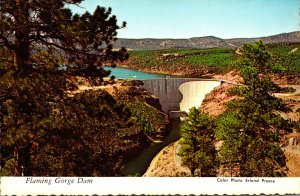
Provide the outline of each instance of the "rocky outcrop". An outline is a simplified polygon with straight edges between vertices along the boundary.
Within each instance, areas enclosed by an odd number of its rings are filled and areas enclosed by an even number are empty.
[[[300,74],[281,75],[279,74],[273,74],[271,77],[272,81],[276,84],[283,85],[300,85]]]
[[[189,176],[191,171],[187,168],[180,165],[176,160],[176,146],[178,145],[178,141],[170,144],[159,152],[152,161],[146,172],[143,176],[146,177],[170,177]]]
[[[201,108],[202,111],[210,115],[215,117],[222,113],[226,110],[226,103],[229,101],[234,99],[236,97],[234,96],[230,96],[227,94],[228,90],[234,87],[235,86],[225,83],[224,83],[218,87],[215,88],[211,93],[207,94],[203,101]]]
[[[295,148],[293,149],[299,148],[299,149],[300,150],[300,137],[300,133],[290,133],[292,134],[285,135],[282,140],[281,145],[285,148],[292,148],[290,149]],[[299,152],[300,155],[300,151]]]

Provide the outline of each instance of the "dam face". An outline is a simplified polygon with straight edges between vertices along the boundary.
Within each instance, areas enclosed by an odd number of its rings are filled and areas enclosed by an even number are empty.
[[[219,86],[221,82],[217,81],[194,81],[192,82],[188,82],[184,83],[179,86],[179,91],[182,93],[183,97],[182,101],[180,103],[180,111],[184,111],[189,114],[189,109],[193,107],[197,107],[196,108],[200,107],[205,97],[205,95],[212,91],[215,87]]]
[[[162,106],[162,110],[167,113],[173,110],[178,111],[179,109],[179,104],[181,101],[183,97],[181,93],[180,93],[178,89],[181,84],[185,82],[181,80],[183,79],[154,79],[152,80],[144,80],[144,88],[155,96],[159,98],[159,101]]]
[[[168,78],[166,79],[161,79],[143,80],[144,86],[143,86],[146,90],[150,92],[155,96],[159,98],[160,103],[162,106],[162,110],[167,113],[171,111],[183,111],[188,113],[190,108],[195,106],[196,107],[200,107],[205,96],[208,93],[216,87],[222,83],[220,81],[204,79],[194,78]]]

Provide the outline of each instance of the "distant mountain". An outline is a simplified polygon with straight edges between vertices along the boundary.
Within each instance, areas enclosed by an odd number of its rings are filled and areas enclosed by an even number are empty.
[[[223,39],[212,36],[201,37],[197,37],[186,39],[151,39],[153,38],[145,39],[125,39],[123,38],[116,41],[114,45],[114,48],[126,47],[130,50],[154,50],[159,49],[182,48],[232,48],[234,49],[239,47],[245,43],[254,42],[258,40],[261,40],[266,43],[300,43],[300,31],[295,32],[285,33],[266,37],[252,38],[245,38]]]

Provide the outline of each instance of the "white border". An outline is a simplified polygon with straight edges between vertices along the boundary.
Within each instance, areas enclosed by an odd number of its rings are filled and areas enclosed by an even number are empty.
[[[300,194],[300,177],[278,178],[247,178],[225,177],[204,178],[180,177],[106,177],[98,178],[94,177],[84,177],[81,179],[78,177],[1,177],[1,191],[0,195],[27,195],[52,194],[91,195],[95,194],[102,195],[106,195],[110,194],[115,195],[121,194],[126,195],[139,194],[148,194],[152,195],[163,194],[169,194],[173,195],[178,194],[183,195],[196,194],[194,195],[205,194],[233,194],[237,195],[242,194]],[[89,183],[78,183],[78,181],[83,179]],[[251,180],[258,180],[258,182],[248,182]],[[62,179],[66,183],[61,183]],[[40,180],[37,184],[36,180]]]

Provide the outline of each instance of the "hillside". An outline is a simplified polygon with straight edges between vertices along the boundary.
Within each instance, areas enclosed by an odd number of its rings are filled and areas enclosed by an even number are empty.
[[[128,67],[136,70],[160,73],[174,75],[178,75],[190,77],[204,77],[210,74],[223,74],[229,72],[233,67],[233,62],[238,59],[240,55],[233,49],[225,48],[212,48],[208,49],[175,49],[153,50],[147,50],[131,51],[129,52],[130,58],[119,66],[124,67]],[[300,64],[299,66],[300,58],[300,43],[286,43],[276,44],[272,43],[267,45],[268,48],[273,55],[272,60],[274,64],[282,66],[286,75],[300,74]]]
[[[176,153],[178,153],[178,141],[170,144],[160,151],[152,161],[145,174],[143,175],[146,177],[172,177],[189,176],[190,172],[188,168],[180,164],[180,160]],[[300,133],[295,131],[294,133],[291,133],[284,136],[281,141],[281,145],[284,149],[284,153],[287,159],[287,164],[286,171],[288,177],[299,177],[300,173],[300,167],[299,163],[300,159]],[[207,113],[213,117],[215,117],[219,115],[225,111],[226,103],[236,97],[230,96],[226,92],[234,86],[224,83],[216,88],[206,95],[201,107],[201,110]],[[286,113],[287,117],[293,121],[299,121],[300,116],[296,114],[297,109],[300,108],[300,104],[299,100],[300,94],[300,85],[293,85],[291,86],[297,90],[293,93],[276,94],[276,96],[282,98],[285,104],[287,104],[292,110]],[[221,76],[216,76],[216,78],[226,78],[230,81],[236,83],[241,79],[235,72],[231,72]],[[282,81],[276,81],[275,82],[284,87],[290,86],[292,85],[285,85],[286,83],[281,83]],[[220,170],[217,176],[225,176],[229,177],[229,175],[224,173]],[[219,148],[221,143],[219,142],[215,142],[216,148]]]
[[[296,31],[298,32],[293,32],[280,34],[266,37],[250,38],[245,38],[223,39],[212,36],[201,37],[197,37],[186,39],[154,39],[150,38],[142,39],[125,39],[123,38],[118,40],[114,43],[114,47],[117,48],[125,47],[131,50],[152,50],[182,48],[195,48],[199,49],[206,48],[226,48],[235,49],[239,47],[245,43],[254,42],[257,40],[261,40],[266,43],[291,43],[300,42],[300,31]]]

